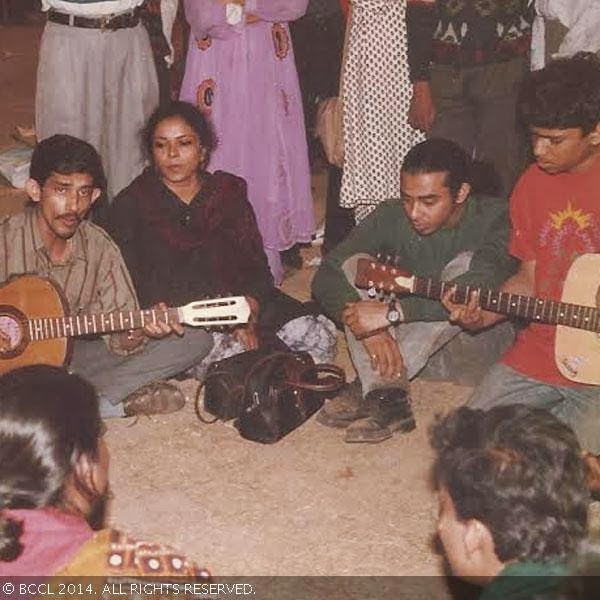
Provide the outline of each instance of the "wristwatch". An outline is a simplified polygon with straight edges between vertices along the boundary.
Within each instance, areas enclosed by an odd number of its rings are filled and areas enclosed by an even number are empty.
[[[389,323],[393,325],[396,325],[400,323],[402,318],[401,310],[397,306],[395,300],[393,300],[389,303],[386,317]]]

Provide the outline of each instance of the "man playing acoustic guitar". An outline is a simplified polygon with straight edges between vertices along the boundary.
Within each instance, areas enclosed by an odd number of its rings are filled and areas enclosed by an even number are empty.
[[[528,168],[517,183],[510,201],[512,228],[509,252],[521,261],[518,272],[501,287],[505,292],[560,300],[566,276],[574,260],[582,254],[600,253],[600,61],[595,55],[581,53],[572,58],[556,60],[544,69],[530,74],[523,84],[519,105],[523,120],[529,128],[536,163]],[[555,362],[556,327],[533,323],[520,332],[515,343],[475,390],[469,405],[484,409],[517,402],[548,409],[574,429],[582,447],[597,455],[600,451],[600,387],[573,383],[562,375]],[[450,312],[450,320],[474,331],[490,326],[502,319],[501,315],[480,310],[475,293],[466,306],[454,303],[451,290],[443,302]],[[597,340],[595,355],[586,358],[600,367],[600,338],[595,333]],[[587,462],[600,474],[596,459],[590,454]],[[600,272],[588,274],[598,287]],[[600,297],[597,293],[588,303],[597,305]]]
[[[350,352],[359,380],[350,385],[347,391],[328,403],[317,417],[321,423],[333,427],[347,427],[344,441],[376,443],[389,438],[395,430],[409,431],[415,426],[407,390],[407,381],[415,377],[427,364],[430,370],[436,362],[435,375],[440,378],[460,378],[462,382],[475,383],[514,339],[510,325],[476,336],[464,333],[447,321],[447,314],[439,301],[412,296],[385,304],[357,290],[354,284],[358,259],[383,251],[398,259],[399,265],[423,276],[478,285],[499,285],[513,272],[516,264],[507,254],[508,219],[506,202],[471,192],[472,167],[464,151],[453,142],[433,138],[412,148],[405,158],[400,175],[402,198],[387,201],[352,231],[346,240],[326,257],[313,282],[313,293],[328,313],[344,322]]]
[[[52,279],[60,287],[71,315],[90,312],[133,311],[138,310],[138,301],[129,275],[118,248],[104,231],[85,219],[88,211],[101,194],[105,184],[104,173],[99,155],[89,143],[67,135],[56,135],[42,141],[34,151],[26,190],[33,203],[24,212],[7,217],[0,226],[0,283],[22,274],[33,274]],[[182,338],[183,328],[178,322],[157,321],[146,322],[145,327],[108,335],[101,339],[75,340],[71,370],[86,378],[96,387],[100,400],[102,417],[108,417],[171,412],[182,407],[185,400],[178,387],[162,380],[186,370],[207,355],[212,345],[212,338],[205,330],[191,330]],[[11,338],[2,328],[0,319],[0,351],[5,352],[10,349]],[[180,336],[165,338],[173,331]]]

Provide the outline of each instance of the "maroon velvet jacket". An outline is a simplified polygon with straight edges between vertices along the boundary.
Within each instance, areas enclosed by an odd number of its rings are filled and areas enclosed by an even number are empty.
[[[107,229],[120,247],[136,288],[141,306],[146,307],[162,300],[171,305],[182,305],[206,295],[213,296],[218,294],[252,295],[263,305],[276,294],[253,210],[247,199],[246,183],[243,179],[221,171],[203,174],[202,189],[189,205],[185,204],[162,183],[152,168],[148,168],[116,197],[109,210]]]

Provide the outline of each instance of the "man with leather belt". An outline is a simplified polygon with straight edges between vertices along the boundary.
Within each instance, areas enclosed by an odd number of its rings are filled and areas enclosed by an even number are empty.
[[[100,153],[106,170],[109,200],[141,172],[144,166],[144,159],[139,141],[139,133],[148,117],[158,104],[158,87],[155,67],[147,32],[140,20],[139,9],[144,0],[121,0],[101,1],[79,0],[41,0],[48,19],[41,42],[37,79],[36,108],[36,128],[39,141],[57,133],[70,134],[91,143]]]
[[[383,251],[398,258],[399,265],[422,277],[493,287],[503,282],[512,273],[515,263],[507,254],[508,222],[506,202],[471,192],[472,167],[464,151],[449,140],[431,139],[412,148],[405,158],[400,175],[402,198],[388,200],[355,228],[341,244],[326,256],[313,281],[313,293],[328,314],[344,323],[349,350],[359,378],[346,391],[326,405],[317,418],[321,423],[333,427],[346,427],[345,442],[379,442],[391,437],[394,430],[410,431],[415,425],[408,395],[408,382],[424,368],[436,366],[435,375],[440,378],[458,378],[465,383],[474,383],[511,342],[513,337],[511,328],[495,329],[478,336],[470,336],[448,322],[447,313],[439,301],[413,296],[404,297],[392,304],[378,302],[353,286],[358,257]]]

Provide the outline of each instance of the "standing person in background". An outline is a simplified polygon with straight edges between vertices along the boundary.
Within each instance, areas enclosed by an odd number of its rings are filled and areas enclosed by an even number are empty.
[[[304,15],[308,0],[240,0],[228,3],[218,0],[185,0],[186,17],[191,27],[191,34],[181,98],[194,104],[212,120],[218,140],[218,145],[208,166],[212,170],[225,170],[244,178],[248,184],[248,198],[254,209],[265,250],[276,284],[280,284],[284,275],[280,253],[300,242],[309,242],[314,231],[314,220],[306,139],[301,99],[288,23]]]
[[[533,27],[531,64],[533,70],[542,69],[551,57],[570,57],[580,51],[600,52],[600,3],[596,0],[536,0],[536,15]]]
[[[344,41],[345,20],[344,7],[339,0],[309,0],[307,14],[290,25],[294,43],[296,62],[303,100],[310,154],[313,162],[319,155],[320,143],[315,136],[318,105],[323,101],[338,95],[341,72]],[[339,206],[342,172],[341,167],[329,163],[328,172],[325,222],[323,232],[322,252],[326,253],[338,244],[347,234],[354,225],[353,211]]]
[[[344,106],[344,141],[345,155],[340,204],[348,208],[354,208],[356,221],[360,222],[382,202],[387,199],[400,197],[400,181],[398,176],[405,154],[417,143],[423,139],[423,135],[411,127],[407,121],[411,95],[411,87],[408,70],[405,14],[406,0],[353,0],[351,6],[350,31],[342,87]]]
[[[472,0],[408,0],[407,21],[410,76],[414,89],[410,112],[410,123],[430,136],[447,138],[461,145],[474,159],[487,162],[495,171],[498,195],[508,196],[523,166],[524,142],[518,134],[516,119],[516,103],[519,85],[527,71],[535,0],[489,0],[483,3]]]
[[[42,0],[42,9],[47,12],[47,21],[41,43],[37,79],[36,104],[36,127],[38,139],[42,140],[58,133],[71,135],[91,143],[99,152],[106,167],[108,201],[143,170],[145,161],[140,148],[138,136],[146,120],[159,103],[156,71],[147,32],[140,20],[140,8],[144,0],[116,0],[106,1],[72,0]]]
[[[159,88],[160,105],[170,102],[174,97],[178,97],[181,78],[177,81],[177,65],[185,62],[185,47],[182,48],[182,40],[176,38],[186,33],[180,29],[180,21],[183,17],[181,8],[178,0],[145,0],[141,13],[142,21],[147,29],[154,58]],[[176,96],[172,97],[173,88],[177,90]]]

